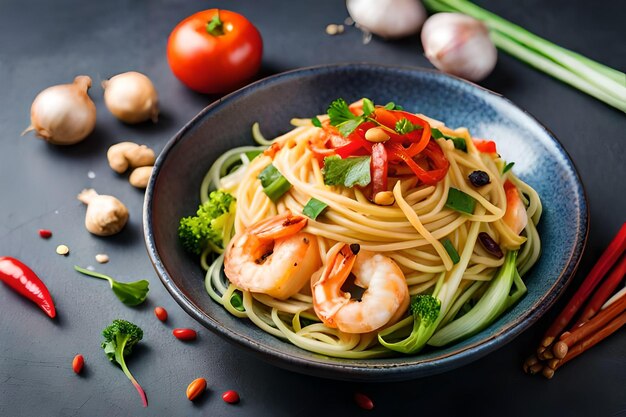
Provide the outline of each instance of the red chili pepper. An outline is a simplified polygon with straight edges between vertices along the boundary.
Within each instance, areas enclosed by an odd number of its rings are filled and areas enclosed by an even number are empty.
[[[379,192],[387,190],[388,177],[387,173],[388,171],[388,163],[387,152],[383,143],[375,143],[372,147],[372,153],[370,162],[370,166],[372,189],[372,198]]]
[[[173,330],[173,334],[177,339],[187,341],[195,340],[197,336],[197,334],[195,330],[186,328],[178,328]]]
[[[56,317],[56,312],[52,298],[46,286],[30,268],[17,259],[10,257],[0,257],[0,280],[16,291],[36,304],[51,318]]]
[[[495,142],[493,141],[481,139],[473,139],[473,142],[478,151],[484,153],[497,153],[496,146]]]

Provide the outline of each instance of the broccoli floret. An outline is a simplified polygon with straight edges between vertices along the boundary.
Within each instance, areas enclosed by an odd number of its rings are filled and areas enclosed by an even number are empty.
[[[142,400],[144,407],[147,407],[147,399],[145,393],[139,384],[132,375],[125,364],[125,356],[130,355],[134,346],[143,338],[143,330],[134,324],[125,320],[117,319],[112,322],[112,324],[105,328],[102,333],[104,340],[101,345],[110,361],[114,362],[118,364],[137,390]]]
[[[204,204],[200,205],[195,216],[185,217],[180,219],[178,231],[179,238],[185,250],[198,255],[209,245],[219,249],[223,249],[225,234],[230,233],[233,213],[235,208],[235,199],[231,194],[218,190],[210,193],[209,198]]]
[[[440,300],[430,295],[418,295],[411,298],[410,310],[413,317],[413,328],[411,334],[405,339],[392,343],[388,342],[383,339],[383,333],[379,334],[378,338],[381,344],[389,349],[403,353],[415,353],[421,350],[432,335],[437,327],[441,306]]]

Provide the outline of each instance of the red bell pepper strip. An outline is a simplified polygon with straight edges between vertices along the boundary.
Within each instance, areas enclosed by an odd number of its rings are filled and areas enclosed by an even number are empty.
[[[407,148],[407,153],[413,157],[423,151],[430,142],[431,134],[431,128],[429,123],[413,114],[407,112],[401,111],[397,111],[404,117],[408,119],[412,124],[421,126],[421,137]],[[410,133],[406,136],[410,138],[414,136],[417,137],[417,132],[415,131]]]
[[[388,175],[388,163],[386,147],[381,143],[375,143],[372,147],[372,151],[370,163],[370,168],[372,188],[372,197],[376,196],[377,192],[387,191]]]
[[[497,153],[496,146],[495,142],[493,141],[481,139],[473,139],[473,142],[478,151],[484,153]]]
[[[0,257],[0,280],[17,292],[30,300],[39,306],[49,317],[54,318],[56,315],[55,307],[50,293],[45,285],[30,268],[17,259],[10,257]]]
[[[433,161],[437,168],[430,171],[427,171],[417,164],[400,144],[394,143],[388,143],[387,145],[389,153],[403,161],[404,161],[418,178],[422,182],[429,185],[434,185],[446,176],[449,164],[441,152],[441,157],[435,153],[431,151],[437,157],[437,161]],[[437,147],[439,146],[435,143]]]

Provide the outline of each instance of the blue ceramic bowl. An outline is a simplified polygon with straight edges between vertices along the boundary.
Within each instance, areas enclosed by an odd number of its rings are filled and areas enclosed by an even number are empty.
[[[337,379],[377,381],[409,379],[446,371],[478,359],[513,339],[545,313],[566,287],[577,266],[587,237],[588,211],[582,184],[571,160],[554,136],[534,118],[497,94],[456,78],[438,72],[364,64],[344,64],[301,69],[266,78],[233,93],[207,107],[181,130],[167,145],[157,160],[146,194],[144,213],[144,233],[149,254],[157,272],[166,288],[187,313],[209,329],[233,343],[257,354],[261,358],[278,366],[298,372]],[[213,161],[223,152],[235,146],[251,144],[250,128],[254,122],[259,121],[265,135],[272,137],[290,129],[289,119],[324,113],[329,103],[340,96],[350,102],[367,96],[377,103],[396,102],[410,111],[420,112],[445,122],[450,127],[467,126],[475,136],[493,138],[506,161],[515,161],[515,172],[537,190],[545,209],[538,229],[543,243],[543,255],[525,279],[529,291],[520,302],[485,330],[462,342],[440,349],[429,349],[415,355],[383,359],[353,360],[328,358],[313,354],[265,333],[249,322],[232,316],[210,299],[204,288],[204,275],[196,259],[183,251],[177,241],[177,226],[180,218],[195,212],[199,201],[200,182]]]

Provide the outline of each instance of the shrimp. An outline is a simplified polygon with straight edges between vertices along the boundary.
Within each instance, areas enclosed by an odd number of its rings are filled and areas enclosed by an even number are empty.
[[[329,252],[326,265],[312,279],[312,290],[314,310],[319,318],[328,326],[346,333],[367,333],[381,328],[386,325],[395,323],[405,312],[409,303],[409,293],[407,284],[403,273],[393,260],[386,256],[367,251],[360,251],[358,244],[349,245],[338,242]],[[360,300],[351,299],[351,295],[340,289],[351,273],[355,276],[355,285],[366,289]]]
[[[260,221],[234,236],[226,251],[224,262],[224,270],[227,277],[234,285],[244,290],[266,294],[279,299],[285,299],[297,293],[310,279],[313,273],[320,268],[321,262],[316,236],[301,231],[307,224],[307,218],[288,212]]]
[[[504,189],[505,191],[507,204],[506,211],[503,218],[504,223],[518,236],[527,225],[528,218],[524,204],[521,199],[520,194],[517,188],[510,180],[506,180],[504,184]]]

